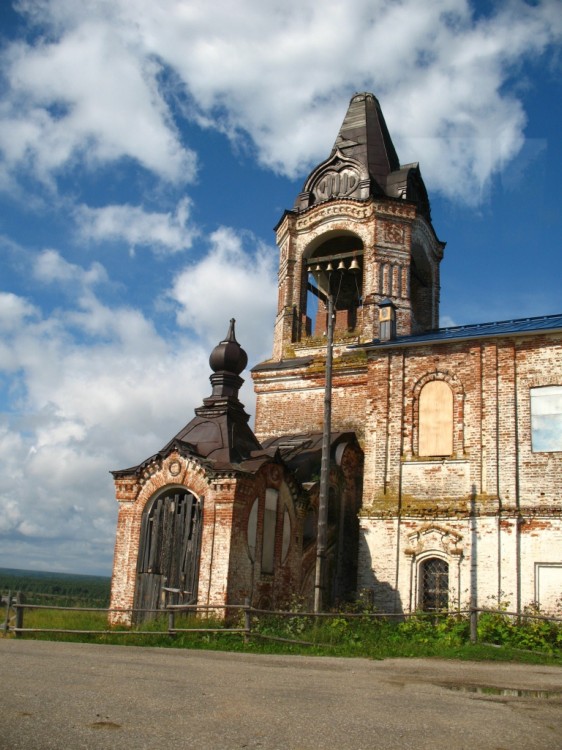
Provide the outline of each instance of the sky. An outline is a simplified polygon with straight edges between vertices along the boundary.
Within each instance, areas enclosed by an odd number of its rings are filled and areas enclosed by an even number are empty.
[[[310,170],[328,156],[353,93],[371,90],[378,98],[402,164],[418,161],[430,196],[435,233],[447,244],[442,265],[441,326],[561,313],[562,263],[562,0],[471,2],[463,0],[322,0],[158,0],[0,0],[0,567],[110,575],[117,513],[111,471],[135,465],[162,448],[193,416],[193,411],[210,392],[208,356],[235,317],[237,337],[253,365],[271,356],[278,256],[272,227],[292,205]],[[240,397],[252,415],[254,398],[248,369]]]

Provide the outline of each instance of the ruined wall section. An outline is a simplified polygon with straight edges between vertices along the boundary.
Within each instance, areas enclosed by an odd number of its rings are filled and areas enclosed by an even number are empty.
[[[421,566],[426,559],[435,557],[445,560],[449,566],[449,608],[466,610],[472,599],[481,607],[497,608],[498,603],[512,610],[537,603],[544,612],[559,612],[562,577],[562,563],[559,552],[562,544],[562,526],[560,519],[535,517],[522,523],[512,514],[501,516],[429,519],[409,516],[380,519],[360,518],[359,580],[358,589],[362,595],[370,595],[379,611],[410,612],[420,608]]]
[[[555,507],[562,495],[560,452],[541,453],[532,451],[530,403],[531,387],[562,384],[560,341],[553,336],[538,335],[515,339],[501,339],[393,349],[370,353],[366,410],[366,470],[364,503],[378,514],[395,513],[399,495],[404,509],[424,507],[429,499],[436,512],[452,500],[460,513],[469,510],[467,503],[475,500],[481,510],[495,510],[500,503],[503,509]],[[423,386],[432,380],[445,380],[453,394],[453,452],[450,456],[433,458],[419,455],[419,395]]]
[[[244,603],[247,598],[254,607],[279,608],[285,606],[298,591],[300,579],[302,548],[302,514],[298,511],[299,490],[286,469],[281,465],[273,462],[266,465],[250,480],[240,482],[235,504],[232,526],[228,602]],[[268,489],[277,491],[276,514],[273,548],[274,571],[270,573],[262,570],[264,538],[265,497]],[[249,518],[255,501],[257,505],[255,545],[249,545]]]

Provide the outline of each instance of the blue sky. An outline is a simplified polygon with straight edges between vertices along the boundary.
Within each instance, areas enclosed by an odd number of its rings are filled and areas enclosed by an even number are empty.
[[[210,392],[208,354],[236,316],[238,337],[253,364],[270,356],[276,297],[277,256],[272,229],[286,208],[290,208],[310,169],[329,155],[350,98],[358,90],[377,94],[402,164],[418,160],[430,195],[434,228],[447,247],[442,267],[441,321],[444,326],[561,312],[562,162],[562,6],[559,0],[467,3],[462,0],[398,1],[283,0],[217,0],[212,5],[196,0],[21,0],[0,2],[0,461],[0,566],[110,574],[117,509],[109,471],[138,463],[166,444]],[[241,398],[252,413],[254,397],[248,372]]]

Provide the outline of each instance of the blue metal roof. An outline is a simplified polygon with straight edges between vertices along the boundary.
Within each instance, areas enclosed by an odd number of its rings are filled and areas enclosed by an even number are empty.
[[[562,331],[562,314],[553,315],[495,322],[476,324],[446,328],[441,328],[421,334],[398,337],[392,340],[382,342],[377,339],[369,343],[357,345],[351,348],[385,348],[444,343],[452,341],[456,341],[513,335],[529,335],[535,333],[554,331]]]

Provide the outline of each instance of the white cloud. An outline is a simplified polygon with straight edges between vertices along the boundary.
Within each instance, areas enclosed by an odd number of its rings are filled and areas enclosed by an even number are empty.
[[[193,179],[195,169],[194,153],[183,146],[157,84],[160,67],[156,60],[139,49],[132,35],[125,29],[113,28],[111,11],[104,19],[90,19],[87,14],[74,25],[66,28],[56,40],[12,44],[3,55],[10,92],[0,111],[0,148],[8,165],[27,165],[40,178],[47,181],[58,171],[77,159],[92,166],[126,157],[137,160],[141,165],[167,180],[182,181]]]
[[[0,293],[0,324],[4,330],[0,355],[0,401],[8,404],[8,410],[0,413],[0,459],[3,469],[0,479],[0,529],[3,562],[10,565],[9,555],[42,569],[73,569],[69,550],[80,545],[80,570],[109,569],[113,547],[117,506],[109,470],[135,465],[159,449],[194,416],[194,410],[210,392],[208,359],[211,349],[225,336],[230,316],[238,318],[237,334],[252,363],[269,354],[275,299],[275,250],[256,244],[250,235],[242,237],[223,227],[212,235],[210,255],[182,271],[174,281],[172,295],[181,324],[191,329],[190,335],[178,331],[164,337],[138,308],[106,305],[97,294],[110,280],[99,262],[86,267],[68,261],[55,249],[44,250],[35,258],[33,276],[37,283],[62,290],[61,305],[48,315],[17,294]],[[253,399],[248,385],[241,394],[251,414]]]
[[[96,262],[93,263],[89,270],[85,270],[81,267],[65,260],[56,250],[50,249],[41,252],[38,256],[33,266],[33,275],[39,280],[46,283],[69,283],[82,287],[86,287],[98,283],[107,281],[107,275],[102,265]]]
[[[83,205],[76,210],[76,219],[80,235],[84,238],[100,242],[108,240],[126,242],[131,249],[140,246],[150,247],[155,253],[177,252],[191,247],[194,238],[197,234],[197,229],[189,223],[191,204],[189,198],[183,198],[177,205],[174,212],[161,213],[145,211],[141,206],[121,205],[110,205],[95,209]]]
[[[39,311],[28,301],[12,293],[6,292],[0,292],[0,329],[6,331],[14,330],[19,327],[26,318],[36,315]]]
[[[177,321],[180,325],[192,329],[208,346],[213,346],[226,334],[230,318],[236,318],[237,339],[248,353],[250,365],[271,356],[271,338],[277,301],[277,279],[276,275],[278,256],[276,249],[261,244],[248,233],[242,235],[227,227],[222,227],[210,236],[211,251],[200,261],[188,266],[176,276],[169,296],[178,303]]]
[[[0,354],[0,385],[17,386],[17,405],[13,394],[8,402],[18,410],[0,413],[0,458],[3,468],[0,480],[1,553],[5,565],[10,563],[7,555],[35,562],[28,565],[49,569],[68,569],[68,549],[74,544],[74,566],[83,570],[104,568],[108,573],[112,556],[117,506],[109,471],[138,463],[159,449],[193,416],[193,410],[210,391],[208,351],[182,334],[166,340],[140,311],[127,307],[107,307],[96,297],[91,287],[83,284],[77,295],[76,305],[43,317],[23,299],[15,295],[0,294],[0,308],[9,324]],[[40,257],[38,277],[44,280],[80,280],[79,268],[48,251]],[[90,272],[83,269],[81,282],[88,281]]]
[[[77,160],[92,164],[130,157],[165,180],[192,179],[195,157],[183,141],[191,127],[184,117],[227,132],[232,139],[251,137],[261,164],[294,177],[327,155],[350,96],[357,90],[373,90],[379,97],[403,162],[421,158],[422,171],[430,187],[460,200],[477,201],[490,174],[514,156],[523,144],[525,116],[512,81],[523,59],[539,56],[562,39],[562,17],[558,0],[546,0],[531,4],[518,0],[500,5],[489,16],[475,19],[467,0],[439,0],[424,4],[414,0],[392,3],[381,0],[358,0],[351,10],[338,0],[315,3],[310,0],[241,0],[234,5],[228,0],[218,0],[213,5],[177,0],[100,0],[84,4],[61,0],[27,0],[23,7],[49,31],[39,42],[8,45],[3,57],[10,89],[0,114],[0,143],[8,169],[28,163],[46,180]],[[175,123],[176,116],[182,120],[183,134]]]

